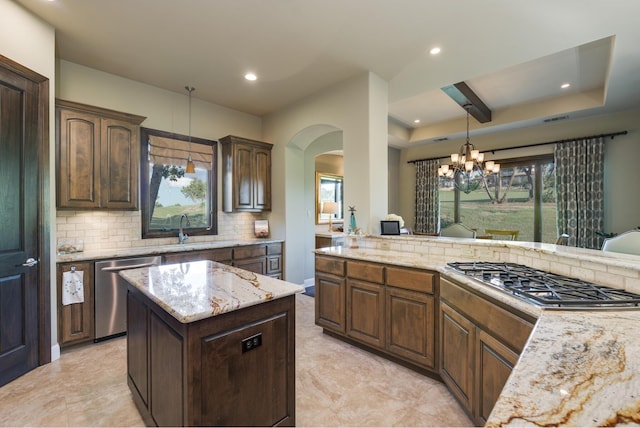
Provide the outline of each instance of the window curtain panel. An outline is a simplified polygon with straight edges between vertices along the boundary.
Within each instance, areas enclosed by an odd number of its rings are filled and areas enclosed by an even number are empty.
[[[596,232],[601,232],[603,227],[604,197],[603,193],[604,185],[604,137],[585,139],[556,144],[554,149],[556,180],[557,226],[559,234],[565,233],[569,235],[568,245],[577,247],[595,249],[601,249],[602,239]]]
[[[414,231],[417,233],[437,233],[439,229],[439,183],[437,171],[439,164],[437,160],[416,161],[416,185],[415,208],[415,222]]]

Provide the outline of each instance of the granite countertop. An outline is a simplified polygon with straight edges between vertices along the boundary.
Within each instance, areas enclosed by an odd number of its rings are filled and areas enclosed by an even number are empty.
[[[121,271],[120,275],[180,322],[188,323],[295,294],[305,290],[302,286],[211,261],[192,262],[149,267]]]
[[[122,257],[149,256],[169,253],[202,250],[231,247],[275,243],[280,243],[284,240],[261,239],[251,240],[217,241],[197,243],[161,245],[154,247],[118,248],[103,249],[95,251],[91,251],[62,254],[56,255],[56,263],[89,260],[95,260],[117,258]]]
[[[392,251],[365,248],[355,249],[333,247],[314,251],[316,253],[381,263],[390,263],[408,267],[436,270],[443,275],[538,318],[536,325],[485,426],[610,426],[619,424],[640,425],[640,342],[636,331],[640,325],[640,310],[547,310],[526,303],[443,267],[443,263],[434,263],[415,253]],[[621,257],[620,264],[628,264],[626,257]]]

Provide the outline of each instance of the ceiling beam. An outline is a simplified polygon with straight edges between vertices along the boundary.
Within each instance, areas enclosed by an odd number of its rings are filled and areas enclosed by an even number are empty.
[[[470,115],[474,117],[479,123],[484,123],[492,121],[491,115],[491,111],[469,86],[464,82],[460,82],[455,84],[446,86],[441,89],[458,104],[466,110],[468,105],[472,105],[468,109]]]

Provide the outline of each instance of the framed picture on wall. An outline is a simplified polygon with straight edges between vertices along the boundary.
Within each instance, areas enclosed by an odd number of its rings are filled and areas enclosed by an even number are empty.
[[[254,223],[254,231],[255,237],[260,238],[265,238],[269,236],[269,225],[268,220],[256,220]]]

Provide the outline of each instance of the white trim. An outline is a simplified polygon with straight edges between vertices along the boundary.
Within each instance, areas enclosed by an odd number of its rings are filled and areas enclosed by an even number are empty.
[[[306,289],[307,288],[315,285],[315,281],[314,278],[307,278],[309,279],[305,279],[303,285]]]
[[[59,359],[60,359],[60,347],[58,343],[57,343],[51,347],[51,362],[55,361]]]

